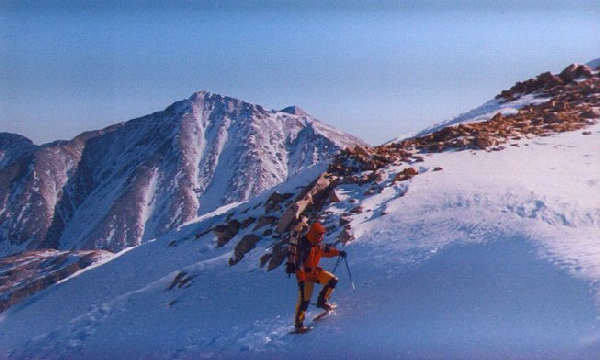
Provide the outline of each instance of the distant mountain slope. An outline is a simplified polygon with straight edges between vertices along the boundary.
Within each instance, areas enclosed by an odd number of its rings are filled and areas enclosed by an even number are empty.
[[[101,130],[85,133],[71,140],[36,146],[24,137],[8,134],[0,134],[0,166],[4,169],[0,175],[0,255],[6,255],[27,249],[49,248],[66,249],[104,249],[114,251],[139,244],[143,239],[150,239],[200,215],[227,203],[246,200],[279,183],[303,169],[330,158],[342,148],[363,143],[358,139],[338,131],[320,122],[295,106],[279,112],[266,110],[259,105],[207,92],[198,92],[188,99],[174,103],[165,110]]]

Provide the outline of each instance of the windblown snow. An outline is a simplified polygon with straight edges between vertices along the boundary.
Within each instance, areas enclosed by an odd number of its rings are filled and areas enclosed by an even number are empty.
[[[426,156],[419,166],[419,176],[386,187],[383,192],[367,195],[359,184],[340,185],[340,202],[331,203],[325,212],[341,213],[360,204],[364,210],[350,217],[356,239],[345,248],[357,291],[352,290],[345,267],[339,265],[336,274],[341,279],[332,299],[339,304],[336,313],[315,326],[308,335],[291,335],[297,286],[279,267],[270,273],[259,267],[259,259],[272,245],[263,239],[235,266],[227,265],[236,245],[232,242],[218,249],[213,233],[195,234],[221,221],[232,211],[250,216],[258,214],[268,194],[211,215],[127,252],[112,261],[59,284],[4,312],[0,319],[0,357],[11,359],[122,358],[192,359],[207,358],[377,358],[436,359],[595,359],[600,355],[599,284],[600,278],[600,205],[598,198],[600,187],[600,125],[587,127],[588,136],[579,131],[514,141],[502,151],[450,151]],[[274,189],[280,192],[293,191],[323,170],[314,167]],[[388,179],[403,166],[386,168]],[[323,260],[323,266],[331,270],[335,260]],[[308,318],[319,312],[311,306]]]

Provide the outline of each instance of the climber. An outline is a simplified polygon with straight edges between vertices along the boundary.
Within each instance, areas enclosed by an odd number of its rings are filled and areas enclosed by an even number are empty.
[[[297,333],[303,333],[310,329],[303,325],[305,314],[311,299],[313,288],[315,282],[324,285],[318,296],[317,302],[317,306],[328,312],[334,308],[336,304],[330,304],[328,300],[336,285],[338,280],[336,276],[318,266],[321,257],[330,257],[339,256],[343,258],[346,257],[346,252],[336,249],[329,245],[324,245],[321,243],[327,228],[317,222],[311,225],[307,234],[298,241],[299,263],[295,272],[299,290],[299,297],[296,305],[295,318],[295,328]]]

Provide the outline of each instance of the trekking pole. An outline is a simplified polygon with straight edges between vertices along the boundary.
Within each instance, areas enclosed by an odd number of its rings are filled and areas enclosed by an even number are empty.
[[[344,257],[344,261],[348,272],[349,277],[353,290],[356,290],[356,287],[352,279],[351,271],[350,270],[346,257]]]
[[[335,272],[341,260],[341,257],[338,257],[335,265],[332,271],[333,274],[335,274]]]

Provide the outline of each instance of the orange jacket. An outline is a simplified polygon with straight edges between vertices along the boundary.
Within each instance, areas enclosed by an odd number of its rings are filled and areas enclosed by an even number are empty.
[[[303,254],[305,257],[300,267],[296,272],[297,281],[317,281],[318,273],[322,270],[318,265],[321,257],[327,257],[327,258],[339,256],[340,251],[329,245],[323,245],[319,243],[313,244],[305,238],[303,241],[309,249],[306,250],[308,254]]]

